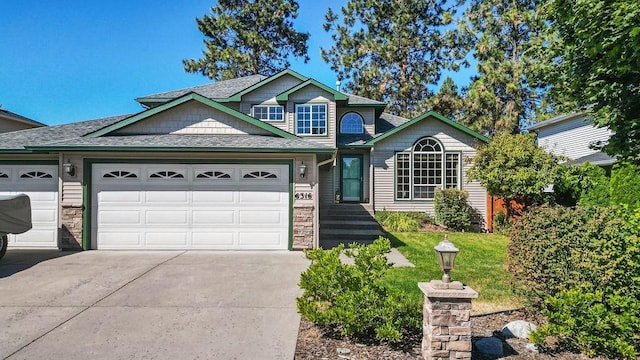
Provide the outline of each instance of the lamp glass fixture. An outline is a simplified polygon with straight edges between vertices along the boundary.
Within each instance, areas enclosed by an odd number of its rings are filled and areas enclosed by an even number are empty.
[[[305,162],[301,162],[301,163],[298,168],[299,172],[299,176],[302,178],[304,178],[306,174],[306,170],[307,166],[303,163]]]
[[[455,262],[455,258],[459,251],[448,239],[448,235],[446,233],[444,240],[434,247],[439,264],[444,273],[442,279],[443,283],[447,283],[451,282],[451,279],[449,273],[454,267]]]
[[[63,164],[63,169],[66,174],[70,176],[75,176],[75,170],[76,170],[74,165],[68,162]]]

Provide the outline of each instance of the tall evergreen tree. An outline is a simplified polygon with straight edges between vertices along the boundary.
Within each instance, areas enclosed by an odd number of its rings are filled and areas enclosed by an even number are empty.
[[[538,35],[545,25],[538,15],[538,7],[545,0],[471,0],[470,8],[465,13],[467,25],[462,31],[474,38],[474,56],[478,62],[478,73],[469,88],[465,116],[462,122],[480,132],[489,135],[505,130],[516,134],[530,122],[540,108],[539,104],[544,93],[536,91],[531,85],[526,72],[527,68],[534,59],[526,57],[526,53],[531,47],[532,39]]]
[[[426,105],[427,109],[434,111],[450,119],[455,120],[459,119],[462,115],[464,110],[464,99],[460,94],[457,86],[451,77],[447,77],[443,82],[438,92],[433,96],[427,100]]]
[[[296,0],[218,0],[216,6],[211,8],[211,14],[196,19],[198,29],[205,35],[203,57],[199,59],[184,59],[183,63],[187,72],[195,73],[199,72],[213,80],[221,80],[256,74],[271,75],[289,66],[288,57],[293,56],[303,58],[305,62],[309,60],[307,53],[307,42],[310,34],[296,31],[293,27],[293,19],[297,18],[299,5]]]
[[[442,69],[448,67],[453,59],[460,57],[462,52],[453,32],[447,30],[447,25],[451,23],[457,5],[448,0],[377,0],[350,0],[341,9],[341,15],[336,14],[330,7],[326,14],[324,29],[331,34],[334,43],[331,47],[320,49],[323,58],[337,74],[339,80],[346,80],[345,89],[350,92],[390,103],[389,109],[392,113],[409,116],[422,112],[425,108],[424,101],[433,94],[429,87],[438,83]]]

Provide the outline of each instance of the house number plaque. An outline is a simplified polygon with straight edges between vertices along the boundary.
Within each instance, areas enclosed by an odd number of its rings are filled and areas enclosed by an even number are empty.
[[[308,192],[298,192],[294,194],[294,198],[297,200],[312,200],[312,193]]]

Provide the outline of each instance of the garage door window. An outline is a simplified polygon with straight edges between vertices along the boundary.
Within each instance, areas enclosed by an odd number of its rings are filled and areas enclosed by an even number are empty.
[[[205,171],[201,172],[197,172],[196,179],[231,179],[231,176],[229,172],[221,171]]]
[[[175,171],[158,171],[150,174],[149,177],[151,179],[184,179],[185,177],[183,173]]]
[[[49,179],[53,178],[52,174],[47,172],[35,171],[29,171],[31,172],[26,172],[20,175],[21,180],[22,179]]]
[[[10,176],[6,173],[2,172],[0,172],[0,178],[4,179],[8,179],[9,177]]]
[[[278,178],[277,174],[267,171],[254,171],[246,173],[243,175],[243,179],[278,179]]]
[[[104,174],[102,178],[109,179],[134,179],[138,178],[137,174],[134,173],[129,171],[119,170],[117,171],[112,171]]]

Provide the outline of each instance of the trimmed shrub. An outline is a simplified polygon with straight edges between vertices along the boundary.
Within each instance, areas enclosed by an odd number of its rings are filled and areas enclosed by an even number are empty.
[[[531,333],[531,339],[534,343],[544,347],[554,339],[568,349],[581,352],[589,356],[604,355],[610,358],[623,359],[636,359],[640,352],[640,304],[635,297],[613,295],[609,297],[604,296],[602,290],[595,293],[585,293],[578,289],[568,290],[546,299],[546,308],[543,312],[547,317],[548,322]]]
[[[610,202],[614,205],[626,205],[631,209],[640,208],[640,167],[625,163],[618,163],[613,166],[610,183]]]
[[[446,227],[456,231],[465,230],[469,228],[471,224],[470,206],[467,203],[468,195],[467,191],[450,188],[449,189],[437,190],[434,197],[435,217],[436,222]]]
[[[529,212],[512,226],[508,248],[508,268],[514,279],[514,290],[530,305],[536,308],[543,308],[545,299],[561,291],[578,288],[588,291],[603,291],[605,295],[621,293],[640,297],[640,250],[639,229],[625,221],[620,210],[609,208],[574,209],[561,207],[538,207]]]
[[[638,297],[640,299],[640,228],[634,222],[639,214],[628,209],[598,208],[575,209],[560,207],[540,207],[529,212],[512,227],[508,249],[508,267],[514,278],[515,291],[531,306],[541,311],[548,319],[548,324],[540,329],[534,336],[536,343],[543,344],[550,338],[555,338],[554,344],[593,355],[597,353],[615,358],[635,358],[640,352],[639,332],[640,328]]]
[[[390,251],[390,242],[386,239],[380,238],[368,246],[353,244],[346,251],[343,244],[330,250],[314,249],[306,252],[307,258],[313,262],[301,276],[300,287],[305,291],[297,300],[298,312],[316,325],[329,326],[339,331],[342,335],[365,339],[374,339],[391,342],[400,342],[406,333],[414,331],[421,326],[420,308],[403,293],[391,290],[382,285],[380,280],[390,267],[384,255]],[[353,265],[343,264],[338,256],[343,252],[355,260]]]
[[[418,231],[425,224],[430,223],[434,223],[434,219],[425,212],[401,212],[377,211],[375,214],[376,219],[385,230],[391,232],[411,232]]]

